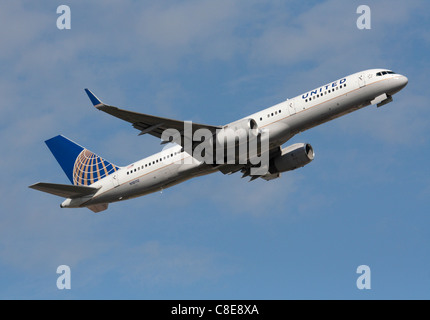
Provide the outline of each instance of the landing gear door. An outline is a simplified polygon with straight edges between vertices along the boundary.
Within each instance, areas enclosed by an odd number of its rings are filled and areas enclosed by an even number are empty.
[[[365,74],[360,74],[358,77],[358,83],[360,88],[364,87],[366,85],[365,80]]]

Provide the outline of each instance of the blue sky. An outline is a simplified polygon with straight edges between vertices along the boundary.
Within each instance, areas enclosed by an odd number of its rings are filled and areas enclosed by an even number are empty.
[[[430,299],[430,170],[428,165],[430,140],[429,109],[430,2],[424,1],[268,1],[127,1],[4,1],[0,3],[0,111],[0,134],[2,175],[0,213],[0,299],[123,299]],[[379,67],[392,69],[409,77],[409,85],[394,97],[394,102],[381,108],[369,107],[300,134],[287,143],[310,142],[317,153],[314,162],[271,182],[242,180],[239,175],[224,176],[219,173],[191,180],[156,194],[113,205],[103,214],[94,214],[86,209],[59,209],[62,199],[26,188],[37,181],[70,183],[43,142],[61,133],[118,165],[125,165],[162,149],[157,138],[142,136],[128,124],[93,109],[82,88],[90,88],[106,103],[144,113],[217,125],[227,123],[354,72]],[[58,265],[69,265],[72,273],[72,290],[60,291],[56,287]],[[56,8],[62,4],[71,6],[72,30],[58,30]],[[371,6],[372,30],[358,30],[356,8],[362,4]],[[370,266],[372,289],[363,291],[356,288],[358,265]]]

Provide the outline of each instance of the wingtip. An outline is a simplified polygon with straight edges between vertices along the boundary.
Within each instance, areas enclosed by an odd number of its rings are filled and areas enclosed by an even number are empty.
[[[93,105],[97,108],[104,105],[102,101],[98,98],[87,88],[84,89],[87,94]]]

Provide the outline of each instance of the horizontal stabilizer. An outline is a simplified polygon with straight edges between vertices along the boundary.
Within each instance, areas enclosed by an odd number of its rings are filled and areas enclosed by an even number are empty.
[[[49,183],[44,183],[40,182],[28,187],[30,188],[62,197],[67,198],[77,198],[94,194],[100,189],[97,188],[90,187],[84,186],[79,186],[59,184]]]

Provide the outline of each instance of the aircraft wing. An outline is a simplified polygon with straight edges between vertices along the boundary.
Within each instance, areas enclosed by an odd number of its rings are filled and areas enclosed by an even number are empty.
[[[94,106],[98,109],[109,114],[132,124],[134,128],[140,130],[139,135],[148,134],[160,138],[164,130],[169,129],[177,129],[183,137],[185,121],[183,121],[160,117],[129,111],[105,104],[99,99],[89,90],[85,89],[86,92]],[[193,123],[192,123],[192,134],[198,129],[208,129],[213,133],[222,127]],[[184,146],[184,139],[182,139],[182,146]]]
[[[30,188],[55,195],[66,198],[77,198],[94,194],[100,189],[91,187],[84,186],[80,186],[60,184],[48,183],[39,182],[28,187]]]

